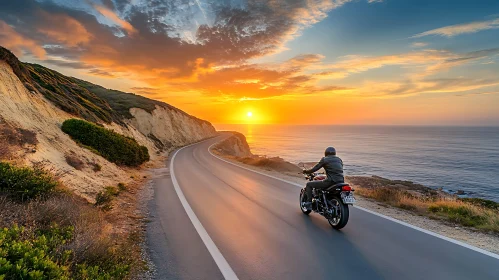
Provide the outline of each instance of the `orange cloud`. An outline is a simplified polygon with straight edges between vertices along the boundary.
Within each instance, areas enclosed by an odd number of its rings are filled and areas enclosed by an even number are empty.
[[[48,36],[53,39],[72,47],[76,46],[80,44],[85,44],[89,42],[92,36],[82,24],[78,21],[66,15],[62,14],[49,14],[44,11],[40,11],[41,16],[45,19],[41,22],[41,26],[38,27],[38,31]]]
[[[98,5],[94,5],[94,7],[97,11],[110,20],[128,32],[129,35],[133,35],[133,34],[137,33],[137,30],[128,22],[120,18],[115,12],[104,6]]]
[[[18,56],[22,56],[23,51],[28,51],[39,58],[43,59],[46,57],[46,53],[44,49],[40,46],[39,46],[37,42],[18,33],[10,26],[6,23],[0,19],[0,44],[9,49],[13,52]]]

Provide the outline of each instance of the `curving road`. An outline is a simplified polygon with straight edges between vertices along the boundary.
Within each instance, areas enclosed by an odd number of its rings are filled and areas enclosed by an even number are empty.
[[[164,279],[426,279],[499,279],[499,256],[455,243],[390,220],[358,208],[351,208],[349,224],[341,231],[333,230],[325,219],[317,214],[303,215],[298,206],[299,188],[295,185],[236,166],[209,154],[209,147],[228,135],[223,135],[179,150],[170,159],[170,169],[154,180],[154,198],[148,203],[152,221],[148,224],[147,239],[153,261],[157,267],[157,279]]]

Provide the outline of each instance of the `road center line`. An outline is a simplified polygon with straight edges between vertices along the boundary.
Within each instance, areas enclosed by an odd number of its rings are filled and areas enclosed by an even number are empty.
[[[181,203],[185,210],[192,223],[214,260],[220,270],[222,274],[226,280],[238,280],[237,276],[226,260],[223,256],[220,251],[211,238],[199,220],[191,207],[187,201],[186,198],[181,189],[176,178],[173,167],[174,167],[174,160],[178,152],[187,147],[194,145],[194,144],[187,146],[183,147],[175,152],[172,157],[170,163],[170,172],[173,185]]]
[[[444,240],[455,244],[469,249],[483,254],[496,259],[499,259],[499,255],[466,243],[450,238],[428,230],[418,227],[396,219],[364,208],[358,206],[354,206],[355,208],[369,213],[388,220],[424,233]],[[212,153],[211,149],[214,145],[220,143],[218,142],[213,144],[208,148],[208,152],[214,157],[220,160],[243,169],[262,175],[281,181],[300,188],[303,188],[303,186],[294,182],[283,179],[261,172],[233,163],[218,156]]]

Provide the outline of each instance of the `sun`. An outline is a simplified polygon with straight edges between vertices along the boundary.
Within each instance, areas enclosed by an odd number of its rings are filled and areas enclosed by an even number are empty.
[[[250,119],[253,115],[253,113],[251,112],[247,112],[247,117],[250,117]]]

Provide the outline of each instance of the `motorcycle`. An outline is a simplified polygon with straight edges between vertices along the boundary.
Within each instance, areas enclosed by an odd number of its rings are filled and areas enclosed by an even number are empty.
[[[354,191],[348,183],[338,183],[326,189],[313,189],[312,206],[312,210],[307,209],[304,204],[307,200],[307,195],[304,187],[302,188],[300,194],[300,206],[301,210],[305,215],[309,215],[313,211],[325,217],[333,228],[339,230],[347,225],[349,217],[349,205],[353,205],[355,201],[353,194]],[[327,179],[324,173],[312,173],[304,175],[308,181],[321,180]]]

